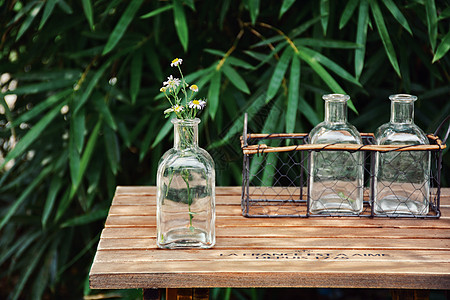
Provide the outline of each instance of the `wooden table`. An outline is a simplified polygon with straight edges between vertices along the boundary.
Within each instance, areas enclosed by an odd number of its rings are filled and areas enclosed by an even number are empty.
[[[398,219],[349,217],[345,218],[246,218],[242,216],[240,201],[241,187],[216,187],[216,247],[206,250],[164,250],[156,248],[156,187],[118,187],[111,206],[90,273],[90,286],[94,289],[115,289],[144,288],[145,295],[150,295],[150,289],[161,288],[260,287],[312,287],[335,288],[371,288],[424,290],[435,289],[450,289],[450,188],[443,189],[441,199],[442,218],[438,219]]]

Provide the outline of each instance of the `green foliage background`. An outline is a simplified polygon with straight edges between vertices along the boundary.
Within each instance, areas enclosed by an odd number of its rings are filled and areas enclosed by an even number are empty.
[[[51,297],[77,298],[90,293],[87,278],[101,229],[116,185],[154,185],[157,163],[162,153],[171,147],[171,125],[161,112],[169,106],[158,90],[167,76],[177,74],[169,65],[175,56],[185,59],[182,66],[188,82],[200,86],[200,96],[208,98],[208,106],[201,116],[200,143],[211,152],[216,162],[218,185],[239,185],[241,178],[241,157],[238,137],[242,129],[244,111],[249,113],[251,132],[306,132],[323,119],[322,95],[330,92],[347,93],[352,99],[349,120],[362,132],[372,132],[389,118],[389,94],[410,93],[420,96],[416,106],[416,124],[431,133],[450,111],[450,59],[447,53],[450,48],[450,5],[448,1],[430,0],[395,1],[391,0],[302,1],[222,0],[213,1],[171,0],[163,1],[73,0],[0,0],[0,165],[0,299],[8,292],[11,299]],[[448,173],[449,157],[444,155],[444,171]]]

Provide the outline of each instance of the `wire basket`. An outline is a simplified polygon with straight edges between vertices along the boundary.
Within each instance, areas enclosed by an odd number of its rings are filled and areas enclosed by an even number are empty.
[[[271,134],[247,133],[247,114],[245,114],[243,136],[241,136],[241,146],[243,154],[242,200],[241,202],[243,215],[247,217],[314,217],[319,216],[340,217],[345,216],[368,217],[382,217],[397,218],[401,217],[426,218],[440,218],[440,180],[442,164],[442,153],[446,147],[445,143],[450,131],[449,127],[442,142],[437,135],[444,123],[449,120],[450,116],[440,125],[434,134],[427,135],[431,145],[375,145],[374,135],[370,133],[361,134],[363,145],[337,144],[321,145],[308,143],[308,134],[298,133],[289,134],[285,133]],[[430,185],[429,206],[429,211],[427,215],[413,213],[407,214],[393,212],[387,213],[374,213],[374,207],[375,157],[376,153],[416,153],[416,151],[430,154],[431,164],[429,180]],[[333,213],[316,215],[309,213],[311,191],[308,184],[309,168],[313,150],[318,156],[328,151],[345,152],[354,152],[361,151],[363,155],[364,181],[364,192],[363,211],[357,214]]]

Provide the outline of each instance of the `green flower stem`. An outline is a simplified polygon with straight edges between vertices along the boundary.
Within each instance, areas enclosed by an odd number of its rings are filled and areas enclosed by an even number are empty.
[[[186,184],[187,188],[188,200],[189,213],[188,211],[189,217],[190,230],[192,231],[194,228],[192,224],[192,220],[194,217],[192,212],[191,211],[192,197],[190,189],[189,180],[188,180],[189,174],[186,169],[182,170],[181,175]]]

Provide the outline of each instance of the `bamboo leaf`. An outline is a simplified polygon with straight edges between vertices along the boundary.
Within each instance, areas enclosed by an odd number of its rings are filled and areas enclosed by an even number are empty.
[[[260,0],[248,0],[249,6],[250,15],[252,24],[255,24],[257,18],[259,14],[259,12]]]
[[[300,35],[310,28],[313,25],[321,20],[321,17],[319,16],[309,20],[298,27],[292,30],[289,35],[291,39],[292,39]]]
[[[142,73],[143,61],[143,54],[141,50],[137,50],[134,54],[131,61],[130,80],[130,92],[131,100],[132,104],[135,104],[137,97],[139,93],[141,82]]]
[[[243,92],[250,95],[250,91],[244,79],[231,67],[227,64],[224,64],[222,68],[223,71],[225,75],[231,82],[234,86]]]
[[[143,19],[147,19],[153,17],[162,13],[169,10],[173,9],[173,5],[171,4],[164,6],[154,10],[146,14],[141,16],[140,18]]]
[[[388,9],[394,17],[399,23],[403,28],[409,32],[411,36],[413,35],[412,31],[406,19],[403,14],[394,2],[395,1],[389,0],[382,0],[384,4]]]
[[[284,14],[284,13],[288,11],[291,6],[295,3],[295,0],[283,0],[282,6],[281,6],[279,14],[279,20]]]
[[[362,45],[362,48],[355,49],[355,76],[358,80],[361,75],[364,66],[365,52],[366,43],[367,35],[367,31],[369,20],[369,14],[368,16],[369,9],[368,0],[360,0],[357,28],[356,39],[356,44]]]
[[[51,167],[46,167],[48,168],[43,169],[39,174],[24,190],[21,194],[18,199],[16,199],[13,203],[7,210],[6,214],[1,218],[0,225],[0,230],[4,227],[19,208],[25,201],[28,197],[40,184],[49,174],[51,171]]]
[[[209,114],[213,120],[214,120],[217,110],[219,106],[219,98],[221,83],[221,72],[219,71],[215,71],[214,75],[212,77],[210,82],[210,86],[208,92],[208,96]]]
[[[399,77],[401,77],[401,75],[398,63],[396,54],[387,30],[382,13],[377,1],[371,1],[370,3],[372,11],[378,31],[384,46],[387,55],[391,64]]]
[[[435,4],[435,0],[426,0],[425,2],[426,14],[427,18],[428,34],[433,53],[435,50],[437,39],[438,28],[437,19],[437,13]]]
[[[313,126],[318,125],[316,124],[320,123],[320,119],[317,114],[315,110],[308,104],[302,96],[299,96],[299,107],[298,105],[299,110],[306,118],[311,124]]]
[[[330,5],[329,0],[320,0],[320,5],[321,23],[324,37],[326,35],[329,17],[329,7]]]
[[[112,129],[117,130],[117,125],[113,116],[107,104],[105,99],[103,99],[103,95],[99,94],[96,94],[92,97],[93,103],[95,107],[103,118],[104,120]]]
[[[84,109],[80,109],[76,114],[72,114],[70,125],[71,125],[70,129],[70,133],[73,138],[74,145],[79,154],[80,153],[81,153],[84,145],[85,125],[85,113]]]
[[[76,182],[79,175],[80,169],[80,154],[81,152],[77,150],[75,134],[72,134],[72,127],[71,129],[71,133],[69,137],[69,168],[71,180],[72,182]]]
[[[287,47],[284,51],[279,60],[272,75],[268,88],[266,98],[266,103],[268,103],[276,94],[281,84],[287,69],[290,61],[294,53],[291,47]]]
[[[27,268],[25,268],[25,270],[16,286],[15,286],[13,295],[11,297],[12,300],[17,300],[22,292],[24,288],[26,283],[34,270],[37,266],[44,252],[45,251],[50,240],[46,240],[43,244],[37,246],[32,257],[30,254],[29,258],[30,258],[27,264]]]
[[[78,226],[94,222],[95,221],[103,219],[107,219],[106,218],[108,211],[108,209],[99,209],[86,214],[75,217],[61,224],[61,228],[64,228],[74,226]]]
[[[177,33],[184,50],[186,52],[188,48],[188,42],[189,38],[188,31],[188,27],[184,10],[182,5],[181,0],[174,0],[173,6],[174,18],[174,22]]]
[[[114,175],[116,175],[120,165],[120,148],[117,137],[116,133],[108,126],[103,126],[103,134],[105,146],[106,153],[109,163],[110,168]]]
[[[47,2],[46,0],[44,11],[41,20],[38,30],[41,30],[45,24],[52,13],[56,4],[59,1],[57,0],[48,0]]]
[[[124,34],[129,25],[130,24],[143,1],[144,0],[131,0],[131,1],[124,12],[110,35],[102,53],[102,55],[105,55],[112,51],[120,40]]]
[[[300,58],[310,65],[310,66],[331,90],[331,92],[335,93],[346,94],[344,90],[340,86],[334,79],[323,67],[319,62],[310,55],[310,49],[302,47],[299,47],[300,52],[299,50],[298,54]],[[357,113],[357,111],[353,104],[350,99],[347,106]]]
[[[16,41],[18,41],[22,36],[29,28],[36,17],[39,13],[44,3],[42,2],[38,2],[35,7],[30,10],[29,14],[19,29],[17,34]]]
[[[93,11],[91,1],[89,0],[82,0],[82,4],[84,12],[89,24],[92,31],[94,31],[94,30]]]
[[[349,0],[346,5],[340,19],[339,25],[339,29],[342,29],[347,24],[354,12],[359,2],[359,0]]]
[[[76,100],[74,105],[73,114],[77,113],[79,109],[83,106],[90,96],[95,87],[105,71],[110,65],[112,61],[113,60],[109,60],[103,64],[95,73],[89,81],[84,91],[82,91],[81,96],[79,93],[76,97]]]
[[[80,161],[80,165],[78,175],[74,182],[72,184],[70,191],[69,199],[72,199],[75,195],[76,191],[78,190],[79,186],[87,168],[93,152],[95,147],[98,136],[102,123],[102,119],[99,119],[93,130],[85,148],[82,156]]]
[[[72,93],[72,89],[70,89],[58,93],[51,96],[38,104],[30,110],[21,115],[20,115],[12,122],[10,126],[12,127],[16,127],[20,125],[22,123],[27,122],[34,118],[38,116],[46,110],[57,104],[60,101],[68,96]]]
[[[361,83],[349,73],[347,71],[331,60],[318,52],[308,48],[302,48],[302,52],[303,51],[308,54],[311,58],[317,61],[344,79],[360,87],[362,87]]]
[[[26,85],[17,87],[15,90],[3,93],[3,95],[12,94],[18,95],[35,94],[44,92],[57,90],[61,88],[71,86],[74,84],[74,80],[61,79],[59,80],[52,80],[47,82],[43,82],[39,83]]]
[[[442,40],[436,51],[435,55],[434,55],[432,63],[442,58],[450,49],[450,31],[449,31]]]
[[[159,131],[158,134],[155,139],[151,146],[151,148],[153,148],[163,140],[167,135],[173,127],[172,122],[171,124],[171,119],[167,119],[166,123],[163,126]]]
[[[53,176],[51,180],[50,186],[49,189],[43,211],[41,221],[43,227],[46,227],[47,222],[50,215],[53,209],[55,203],[56,197],[63,183],[61,177],[57,176]]]
[[[285,124],[286,132],[290,133],[294,132],[297,114],[297,110],[299,99],[299,91],[301,68],[300,60],[298,56],[294,55],[292,59],[291,67],[290,72],[289,86],[288,97],[288,102],[286,112]]]
[[[15,146],[6,156],[3,162],[0,167],[2,170],[6,164],[10,161],[16,158],[22,154],[27,150],[28,150],[30,146],[34,141],[40,137],[47,127],[53,120],[57,116],[60,114],[60,110],[63,105],[68,101],[66,100],[61,104],[57,106],[49,112],[37,123],[21,138]]]
[[[323,47],[328,48],[347,49],[351,49],[360,48],[362,47],[362,45],[351,42],[335,40],[324,39],[312,38],[302,38],[298,39],[294,39],[294,43],[304,46]]]

